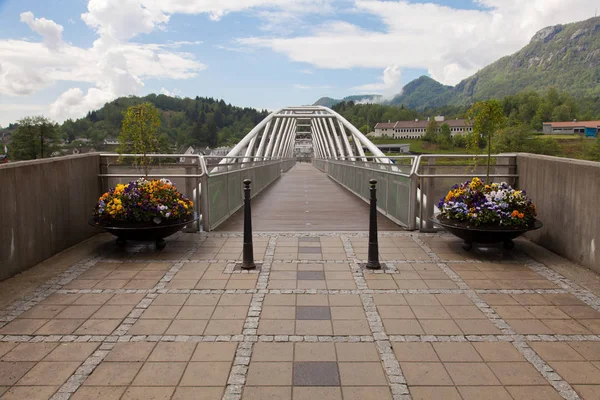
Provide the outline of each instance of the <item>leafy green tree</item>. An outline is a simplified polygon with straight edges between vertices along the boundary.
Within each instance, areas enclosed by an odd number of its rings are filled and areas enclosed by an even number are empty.
[[[498,131],[493,145],[494,152],[498,153],[511,152],[528,152],[527,143],[531,136],[531,132],[526,127],[520,126],[510,126]]]
[[[436,118],[431,118],[427,126],[425,134],[423,137],[423,140],[434,143],[437,142],[439,128],[438,123],[435,119]]]
[[[157,133],[161,123],[158,111],[155,106],[150,103],[144,103],[139,105],[129,107],[126,111],[120,135],[118,139],[119,143],[117,150],[118,154],[143,154],[135,159],[134,165],[141,165],[144,169],[145,177],[148,177],[148,166],[151,161],[147,155],[153,153],[160,152],[160,141]]]
[[[506,120],[501,103],[497,100],[493,100],[481,101],[476,103],[467,111],[468,119],[472,121],[473,131],[467,147],[474,151],[479,144],[480,138],[487,137],[488,150],[486,183],[489,183],[490,165],[491,155],[492,139],[497,130],[504,126]]]
[[[42,116],[35,116],[33,117],[27,117],[18,121],[18,129],[13,133],[11,142],[9,146],[9,152],[12,158],[19,160],[28,160],[49,157],[58,146],[58,139],[57,124]]]
[[[451,130],[450,126],[446,123],[443,123],[441,126],[440,131],[437,138],[437,142],[443,150],[444,149],[450,149],[452,146],[452,139]]]
[[[467,143],[467,139],[466,135],[462,135],[460,134],[453,137],[452,138],[452,143],[453,147],[458,148],[464,149],[466,147]]]
[[[600,161],[600,136],[598,136],[595,141],[594,145],[590,147],[587,151],[586,158],[593,161]]]

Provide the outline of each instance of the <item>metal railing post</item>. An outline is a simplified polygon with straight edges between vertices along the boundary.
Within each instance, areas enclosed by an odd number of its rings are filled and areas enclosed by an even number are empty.
[[[378,241],[377,222],[377,207],[376,190],[377,180],[373,179],[369,180],[370,186],[370,210],[368,256],[368,261],[365,268],[372,269],[381,269],[381,265],[379,261]]]
[[[247,270],[255,269],[256,267],[253,256],[252,226],[251,225],[251,200],[250,196],[251,188],[250,189],[251,180],[245,178],[244,182],[244,228],[243,251],[243,260],[241,268]]]

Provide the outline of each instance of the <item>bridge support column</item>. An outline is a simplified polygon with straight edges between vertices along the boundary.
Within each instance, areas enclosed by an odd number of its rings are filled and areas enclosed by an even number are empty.
[[[255,269],[256,267],[253,256],[253,242],[252,237],[251,214],[251,197],[250,199],[251,190],[250,186],[251,180],[245,178],[244,182],[244,228],[243,251],[243,260],[241,268],[248,270]]]
[[[378,240],[377,217],[377,209],[376,188],[377,180],[373,179],[369,181],[370,184],[370,215],[369,232],[368,255],[368,261],[365,268],[372,269],[382,269],[381,265],[379,261]]]

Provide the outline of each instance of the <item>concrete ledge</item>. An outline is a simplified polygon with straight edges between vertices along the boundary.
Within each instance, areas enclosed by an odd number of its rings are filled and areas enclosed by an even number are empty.
[[[89,218],[101,193],[98,177],[99,169],[99,153],[11,163],[0,166],[0,208],[2,215],[0,234],[0,281],[29,268],[67,248],[99,232],[86,223]]]
[[[546,156],[521,153],[516,156],[519,176],[519,187],[525,190],[536,205],[539,219],[545,224],[541,230],[528,233],[527,237],[546,248],[575,262],[600,273],[600,213],[598,207],[600,196],[600,163]]]

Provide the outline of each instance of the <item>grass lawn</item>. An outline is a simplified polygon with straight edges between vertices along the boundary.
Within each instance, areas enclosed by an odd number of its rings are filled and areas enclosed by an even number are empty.
[[[582,135],[574,134],[543,134],[541,135],[535,135],[533,136],[534,138],[545,139],[553,138],[557,140],[575,140],[579,139]]]

